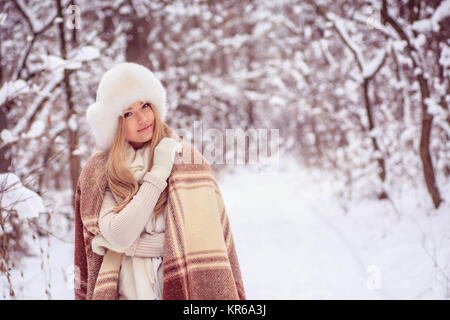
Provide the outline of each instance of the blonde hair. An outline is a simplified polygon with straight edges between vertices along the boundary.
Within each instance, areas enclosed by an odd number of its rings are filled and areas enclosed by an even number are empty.
[[[107,158],[103,174],[106,179],[107,184],[117,200],[119,199],[117,206],[113,208],[114,212],[119,212],[128,204],[139,189],[137,181],[125,162],[124,155],[124,149],[125,143],[128,143],[125,137],[124,117],[119,115],[119,121],[113,143],[107,154]],[[154,132],[151,140],[142,147],[147,147],[147,144],[150,143],[150,158],[149,169],[153,164],[153,158],[154,150],[162,138],[167,137],[167,124],[162,121],[157,109],[150,103],[152,109],[154,113]],[[154,209],[155,218],[163,212],[168,196],[168,188],[165,188],[158,200]]]

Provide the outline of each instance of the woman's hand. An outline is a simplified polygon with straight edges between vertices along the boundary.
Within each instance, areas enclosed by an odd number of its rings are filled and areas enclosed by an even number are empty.
[[[163,180],[167,180],[171,173],[175,158],[176,152],[181,152],[182,148],[181,143],[176,140],[172,138],[164,137],[158,144],[155,148],[153,158],[153,165],[150,172]]]

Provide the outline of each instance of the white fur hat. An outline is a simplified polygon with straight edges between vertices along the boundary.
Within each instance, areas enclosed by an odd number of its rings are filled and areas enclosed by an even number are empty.
[[[148,68],[138,64],[130,62],[125,62],[117,64],[107,71],[102,77],[97,90],[96,102],[92,104],[87,108],[86,115],[89,125],[94,136],[97,148],[104,150],[108,150],[112,145],[113,141],[118,125],[118,117],[132,104],[141,100],[149,100],[158,110],[162,121],[165,121],[166,111],[166,92],[161,83]]]

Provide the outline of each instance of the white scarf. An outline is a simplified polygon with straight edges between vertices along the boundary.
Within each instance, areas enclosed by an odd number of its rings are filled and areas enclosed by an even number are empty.
[[[148,143],[143,147],[139,149],[135,150],[129,143],[125,143],[125,152],[124,156],[126,164],[133,174],[139,184],[142,184],[143,177],[149,168],[150,156],[150,143]]]

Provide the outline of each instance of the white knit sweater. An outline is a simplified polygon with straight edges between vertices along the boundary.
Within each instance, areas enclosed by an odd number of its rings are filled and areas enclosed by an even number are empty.
[[[102,234],[95,237],[92,242],[93,251],[99,254],[104,254],[106,248],[119,252],[124,252],[119,277],[119,299],[131,299],[135,300],[162,299],[162,256],[167,206],[155,221],[153,210],[161,193],[167,185],[167,182],[148,172],[149,160],[149,144],[140,149],[136,150],[128,143],[125,152],[126,163],[133,173],[140,186],[139,190],[132,199],[118,214],[111,209],[118,204],[112,192],[107,187],[99,216],[99,228]]]

